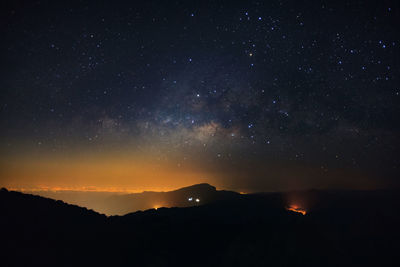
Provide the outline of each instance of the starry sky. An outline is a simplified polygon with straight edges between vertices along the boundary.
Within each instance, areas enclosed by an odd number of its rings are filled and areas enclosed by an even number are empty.
[[[1,45],[0,186],[19,189],[130,191],[171,189],[205,181],[220,188],[248,192],[291,190],[313,188],[385,188],[399,185],[400,45],[398,26],[400,22],[400,2],[394,1],[111,1],[106,4],[86,1],[27,1],[6,1],[1,9]]]

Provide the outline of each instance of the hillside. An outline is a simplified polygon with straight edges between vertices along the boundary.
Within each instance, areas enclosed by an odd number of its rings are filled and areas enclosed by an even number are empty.
[[[242,195],[238,198],[213,202],[200,206],[181,208],[163,208],[140,211],[122,216],[105,217],[92,211],[49,199],[3,190],[0,194],[1,229],[5,229],[2,240],[5,266],[191,266],[393,266],[400,262],[397,257],[400,216],[398,207],[399,201],[399,193],[392,191],[307,191],[284,193],[265,193],[250,195]],[[288,203],[295,198],[302,205],[308,205],[306,215],[286,210]]]

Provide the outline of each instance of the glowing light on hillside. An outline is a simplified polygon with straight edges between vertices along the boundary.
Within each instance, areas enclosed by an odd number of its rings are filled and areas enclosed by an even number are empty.
[[[196,200],[195,200],[197,203],[200,202],[200,199],[196,198]]]
[[[289,205],[291,206],[287,207],[287,210],[299,213],[303,215],[306,215],[306,210],[305,210],[302,208],[296,205]]]

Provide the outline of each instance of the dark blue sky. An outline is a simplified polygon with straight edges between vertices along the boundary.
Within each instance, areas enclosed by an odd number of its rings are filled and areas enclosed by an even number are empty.
[[[343,180],[352,180],[357,172],[357,185],[375,183],[381,186],[396,184],[399,171],[399,118],[400,112],[399,57],[399,3],[395,1],[135,1],[100,3],[80,1],[63,4],[53,1],[23,3],[9,0],[2,9],[1,30],[1,140],[3,169],[9,157],[35,151],[40,154],[62,154],[84,150],[107,154],[109,150],[150,151],[155,157],[174,158],[179,166],[183,160],[201,161],[205,167],[232,177],[223,180],[231,187],[235,187],[237,169],[247,173],[247,178],[241,177],[241,185],[248,183],[250,190],[265,189],[272,179],[280,180],[282,170],[293,170],[290,174],[295,181],[298,168],[317,171],[299,175],[324,186],[323,176],[330,175],[327,187],[337,178],[340,187]],[[264,164],[270,165],[274,172],[264,170]]]

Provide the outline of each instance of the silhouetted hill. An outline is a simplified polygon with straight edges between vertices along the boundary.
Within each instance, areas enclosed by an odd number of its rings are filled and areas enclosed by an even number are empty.
[[[238,193],[230,191],[218,190],[213,186],[203,183],[182,188],[173,191],[163,192],[158,192],[146,191],[141,193],[123,194],[116,194],[101,192],[76,192],[72,191],[62,192],[35,192],[37,194],[56,199],[60,199],[73,204],[83,206],[104,214],[111,215],[122,215],[140,210],[144,210],[162,207],[186,207],[206,204],[223,200],[229,200],[240,195]],[[195,202],[197,198],[199,202]]]
[[[214,186],[204,183],[182,188],[177,190],[166,192],[152,192],[146,191],[142,193],[138,193],[123,195],[116,195],[112,196],[107,199],[107,207],[109,212],[104,212],[107,214],[114,214],[123,215],[133,211],[164,207],[187,207],[208,204],[216,201],[229,200],[240,195],[238,193],[230,191],[218,191]]]
[[[84,251],[86,247],[90,247],[98,238],[103,230],[106,221],[106,217],[88,209],[64,203],[64,202],[18,192],[8,191],[4,188],[0,190],[0,213],[1,215],[0,226],[2,233],[1,241],[4,253],[2,257],[3,266],[15,266],[44,265],[63,266],[72,265],[76,256],[80,253],[89,253]],[[72,258],[67,254],[74,255]]]
[[[399,193],[395,191],[308,191],[281,193],[266,193],[243,195],[221,200],[198,206],[182,208],[163,208],[140,211],[122,216],[105,217],[94,212],[60,202],[24,194],[2,190],[0,196],[1,229],[5,230],[2,236],[4,266],[190,266],[398,266],[399,262],[397,255],[399,247],[398,242],[400,235]],[[209,193],[216,190],[208,185],[199,185],[178,190],[182,196],[196,192]],[[307,210],[307,215],[289,211],[285,207],[297,205]]]

